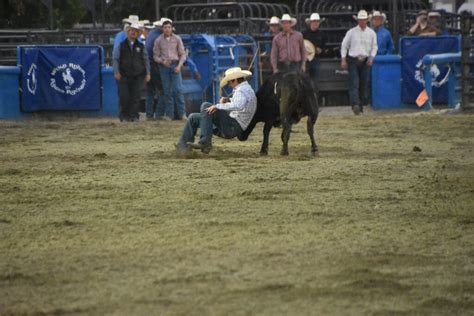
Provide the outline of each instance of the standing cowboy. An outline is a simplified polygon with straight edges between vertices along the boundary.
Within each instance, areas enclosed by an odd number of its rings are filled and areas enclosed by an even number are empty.
[[[175,114],[174,103],[174,96],[176,100],[177,107],[176,111],[180,119],[185,120],[185,108],[182,83],[182,76],[181,72],[183,65],[186,60],[186,55],[182,39],[177,35],[173,33],[172,21],[168,19],[162,23],[162,33],[154,43],[153,51],[154,53],[153,57],[155,62],[159,64],[159,70],[164,94],[163,107],[160,111],[164,113],[164,116],[159,116],[158,119],[172,120]]]
[[[137,40],[140,34],[141,26],[135,22],[126,28],[127,38],[113,51],[113,69],[115,78],[117,82],[120,105],[120,121],[138,121],[139,117],[138,109],[138,105],[140,98],[140,92],[144,83],[150,81],[150,70],[148,56],[144,45]]]
[[[349,69],[349,79],[350,89],[349,93],[351,106],[355,115],[359,115],[363,110],[363,106],[368,104],[369,82],[369,78],[370,70],[377,52],[377,38],[375,32],[367,26],[368,22],[368,13],[364,10],[360,10],[357,16],[358,25],[347,32],[341,44],[341,69]]]
[[[386,20],[386,15],[378,11],[374,11],[372,15],[370,16],[371,20],[371,25],[376,33],[377,37],[377,44],[378,48],[377,51],[377,55],[389,55],[393,53],[394,47],[392,37],[390,31],[385,28],[384,24]]]
[[[162,109],[163,106],[156,105],[156,110],[155,108],[155,98],[158,98],[158,102],[163,102],[162,97],[163,92],[159,69],[158,64],[154,61],[153,54],[154,56],[153,50],[155,41],[161,34],[161,25],[165,18],[161,18],[163,19],[153,22],[154,29],[149,32],[145,46],[149,57],[150,63],[151,80],[147,84],[147,93],[145,107],[147,120],[151,121],[155,119],[155,111],[156,111],[156,117],[159,117],[158,108]],[[163,116],[163,113],[160,114]]]
[[[310,17],[306,21],[308,28],[302,33],[305,40],[309,41],[314,49],[314,55],[311,61],[308,57],[307,67],[307,71],[309,75],[312,80],[315,91],[318,91],[318,86],[320,67],[320,57],[322,52],[325,47],[327,39],[324,33],[319,29],[321,21],[320,15],[317,13],[312,13]]]
[[[297,21],[288,14],[284,14],[280,20],[282,31],[274,37],[272,44],[271,57],[271,62],[274,73],[281,72],[295,72],[300,71],[305,72],[307,55],[305,47],[302,33],[293,30],[292,28],[296,25]]]
[[[280,20],[277,16],[272,16],[270,20],[266,22],[269,28],[269,30],[262,35],[269,37],[270,39],[271,37],[271,41],[272,41],[275,36],[280,32]],[[272,48],[271,42],[270,42],[266,42],[263,47],[263,49],[262,54],[269,55],[271,54],[271,46]]]
[[[228,139],[240,136],[250,123],[256,111],[257,101],[255,93],[250,85],[245,78],[253,74],[249,71],[242,70],[239,66],[227,70],[224,77],[220,83],[220,88],[229,85],[233,90],[233,95],[230,99],[226,98],[221,98],[220,103],[215,106],[205,101],[201,106],[201,112],[191,114],[186,122],[183,133],[178,142],[177,147],[178,152],[183,153],[189,152],[193,149],[199,149],[205,153],[209,153],[212,147],[212,139],[213,135]],[[201,136],[198,143],[193,143],[198,127],[201,131]]]

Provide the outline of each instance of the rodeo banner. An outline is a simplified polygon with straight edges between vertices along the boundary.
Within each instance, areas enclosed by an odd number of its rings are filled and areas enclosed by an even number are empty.
[[[425,89],[425,81],[423,77],[423,67],[422,60],[425,55],[430,54],[455,53],[460,51],[460,39],[456,36],[444,36],[428,37],[425,36],[421,37],[403,37],[400,42],[400,49],[402,57],[402,102],[411,104],[415,102],[420,93]],[[448,93],[447,80],[444,80],[448,72],[448,67],[443,65],[439,66],[434,65],[431,70],[433,77],[433,101],[436,103],[448,103]]]
[[[101,105],[100,71],[102,54],[100,46],[20,46],[19,63],[22,68],[22,93],[21,104],[22,110],[28,112],[46,110],[99,110]]]

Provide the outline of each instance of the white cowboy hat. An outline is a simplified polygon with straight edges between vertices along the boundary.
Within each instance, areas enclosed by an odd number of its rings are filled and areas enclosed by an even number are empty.
[[[137,23],[139,22],[139,18],[138,15],[129,15],[129,17],[128,18],[124,18],[122,21],[122,23],[129,23],[127,24]]]
[[[304,45],[307,53],[307,57],[308,61],[312,61],[314,58],[316,54],[316,50],[315,47],[311,41],[305,39],[304,41]]]
[[[280,23],[287,21],[291,22],[291,26],[295,26],[297,23],[297,19],[292,17],[288,14],[284,14],[280,20]]]
[[[319,21],[321,22],[325,20],[323,19],[321,19],[319,14],[317,13],[312,13],[310,17],[305,19],[305,22],[308,24],[312,22],[313,21]]]
[[[367,11],[365,10],[360,10],[357,15],[356,20],[368,20],[369,17]]]
[[[170,19],[165,17],[162,17],[161,19],[154,22],[153,23],[154,26],[161,27],[164,22],[168,22],[172,23],[174,22]]]
[[[433,11],[428,13],[428,17],[441,17],[441,14],[440,13],[436,11]]]
[[[371,20],[376,17],[382,17],[382,22],[383,20],[382,24],[383,23],[386,21],[386,17],[385,13],[381,13],[380,11],[373,11],[373,12],[370,16],[369,14],[369,19]]]
[[[229,81],[240,78],[244,78],[252,75],[252,72],[245,70],[243,70],[239,67],[234,67],[226,70],[224,76],[221,80],[220,83],[220,88],[222,89]]]
[[[126,31],[129,32],[127,31],[131,29],[135,29],[139,31],[140,31],[144,28],[143,27],[141,24],[137,23],[133,22],[135,23],[132,23],[126,27]]]
[[[160,20],[161,25],[159,26],[161,26],[166,22],[168,22],[172,24],[173,22],[172,20],[166,17],[162,17]]]
[[[280,19],[278,17],[274,16],[270,18],[270,20],[266,22],[268,26],[269,25],[279,25],[280,23]]]

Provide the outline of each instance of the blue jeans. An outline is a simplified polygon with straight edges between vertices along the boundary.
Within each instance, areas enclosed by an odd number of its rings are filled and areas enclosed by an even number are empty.
[[[163,89],[163,102],[159,103],[157,112],[160,116],[165,115],[172,119],[175,117],[175,112],[178,114],[178,118],[185,115],[185,108],[181,73],[175,73],[174,71],[177,65],[176,63],[172,63],[169,68],[159,64],[160,75]],[[173,104],[176,103],[176,112]],[[174,96],[176,101],[174,102]]]
[[[151,67],[150,71],[151,79],[147,84],[146,108],[146,117],[153,117],[155,111],[154,107],[155,103],[155,98],[158,97],[158,103],[162,101],[162,97],[157,95],[162,94],[162,86],[161,82],[159,69],[157,64],[153,62],[149,62],[151,63]],[[159,116],[158,109],[160,105],[156,105],[157,116]],[[160,114],[163,116],[163,113]]]
[[[351,106],[359,106],[361,107],[368,104],[369,82],[370,66],[367,65],[367,59],[360,61],[356,58],[348,57],[349,77],[349,94]]]
[[[215,135],[222,138],[229,139],[240,136],[242,132],[242,129],[240,125],[235,119],[231,118],[228,111],[220,110],[211,115],[205,110],[213,104],[205,102],[201,105],[201,109],[200,113],[194,113],[189,116],[183,130],[183,133],[179,140],[180,144],[184,145],[188,142],[194,142],[198,127],[201,131],[200,144],[211,145],[212,143],[212,136]]]
[[[318,58],[314,58],[314,59],[306,64],[307,66],[307,72],[312,81],[315,92],[319,92],[318,86],[320,75],[320,59]]]

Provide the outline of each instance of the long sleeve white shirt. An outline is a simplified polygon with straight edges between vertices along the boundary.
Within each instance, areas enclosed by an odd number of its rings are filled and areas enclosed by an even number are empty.
[[[377,37],[375,32],[370,28],[366,27],[363,31],[358,25],[348,31],[345,36],[342,42],[341,47],[341,57],[346,58],[347,56],[354,57],[362,56],[367,57],[374,58],[376,55],[378,47],[377,44]]]
[[[242,130],[246,130],[252,119],[256,111],[257,101],[255,93],[252,88],[246,80],[234,88],[233,95],[229,102],[221,104],[216,105],[217,109],[222,110],[228,111],[231,113],[229,115],[237,121],[242,128]]]

